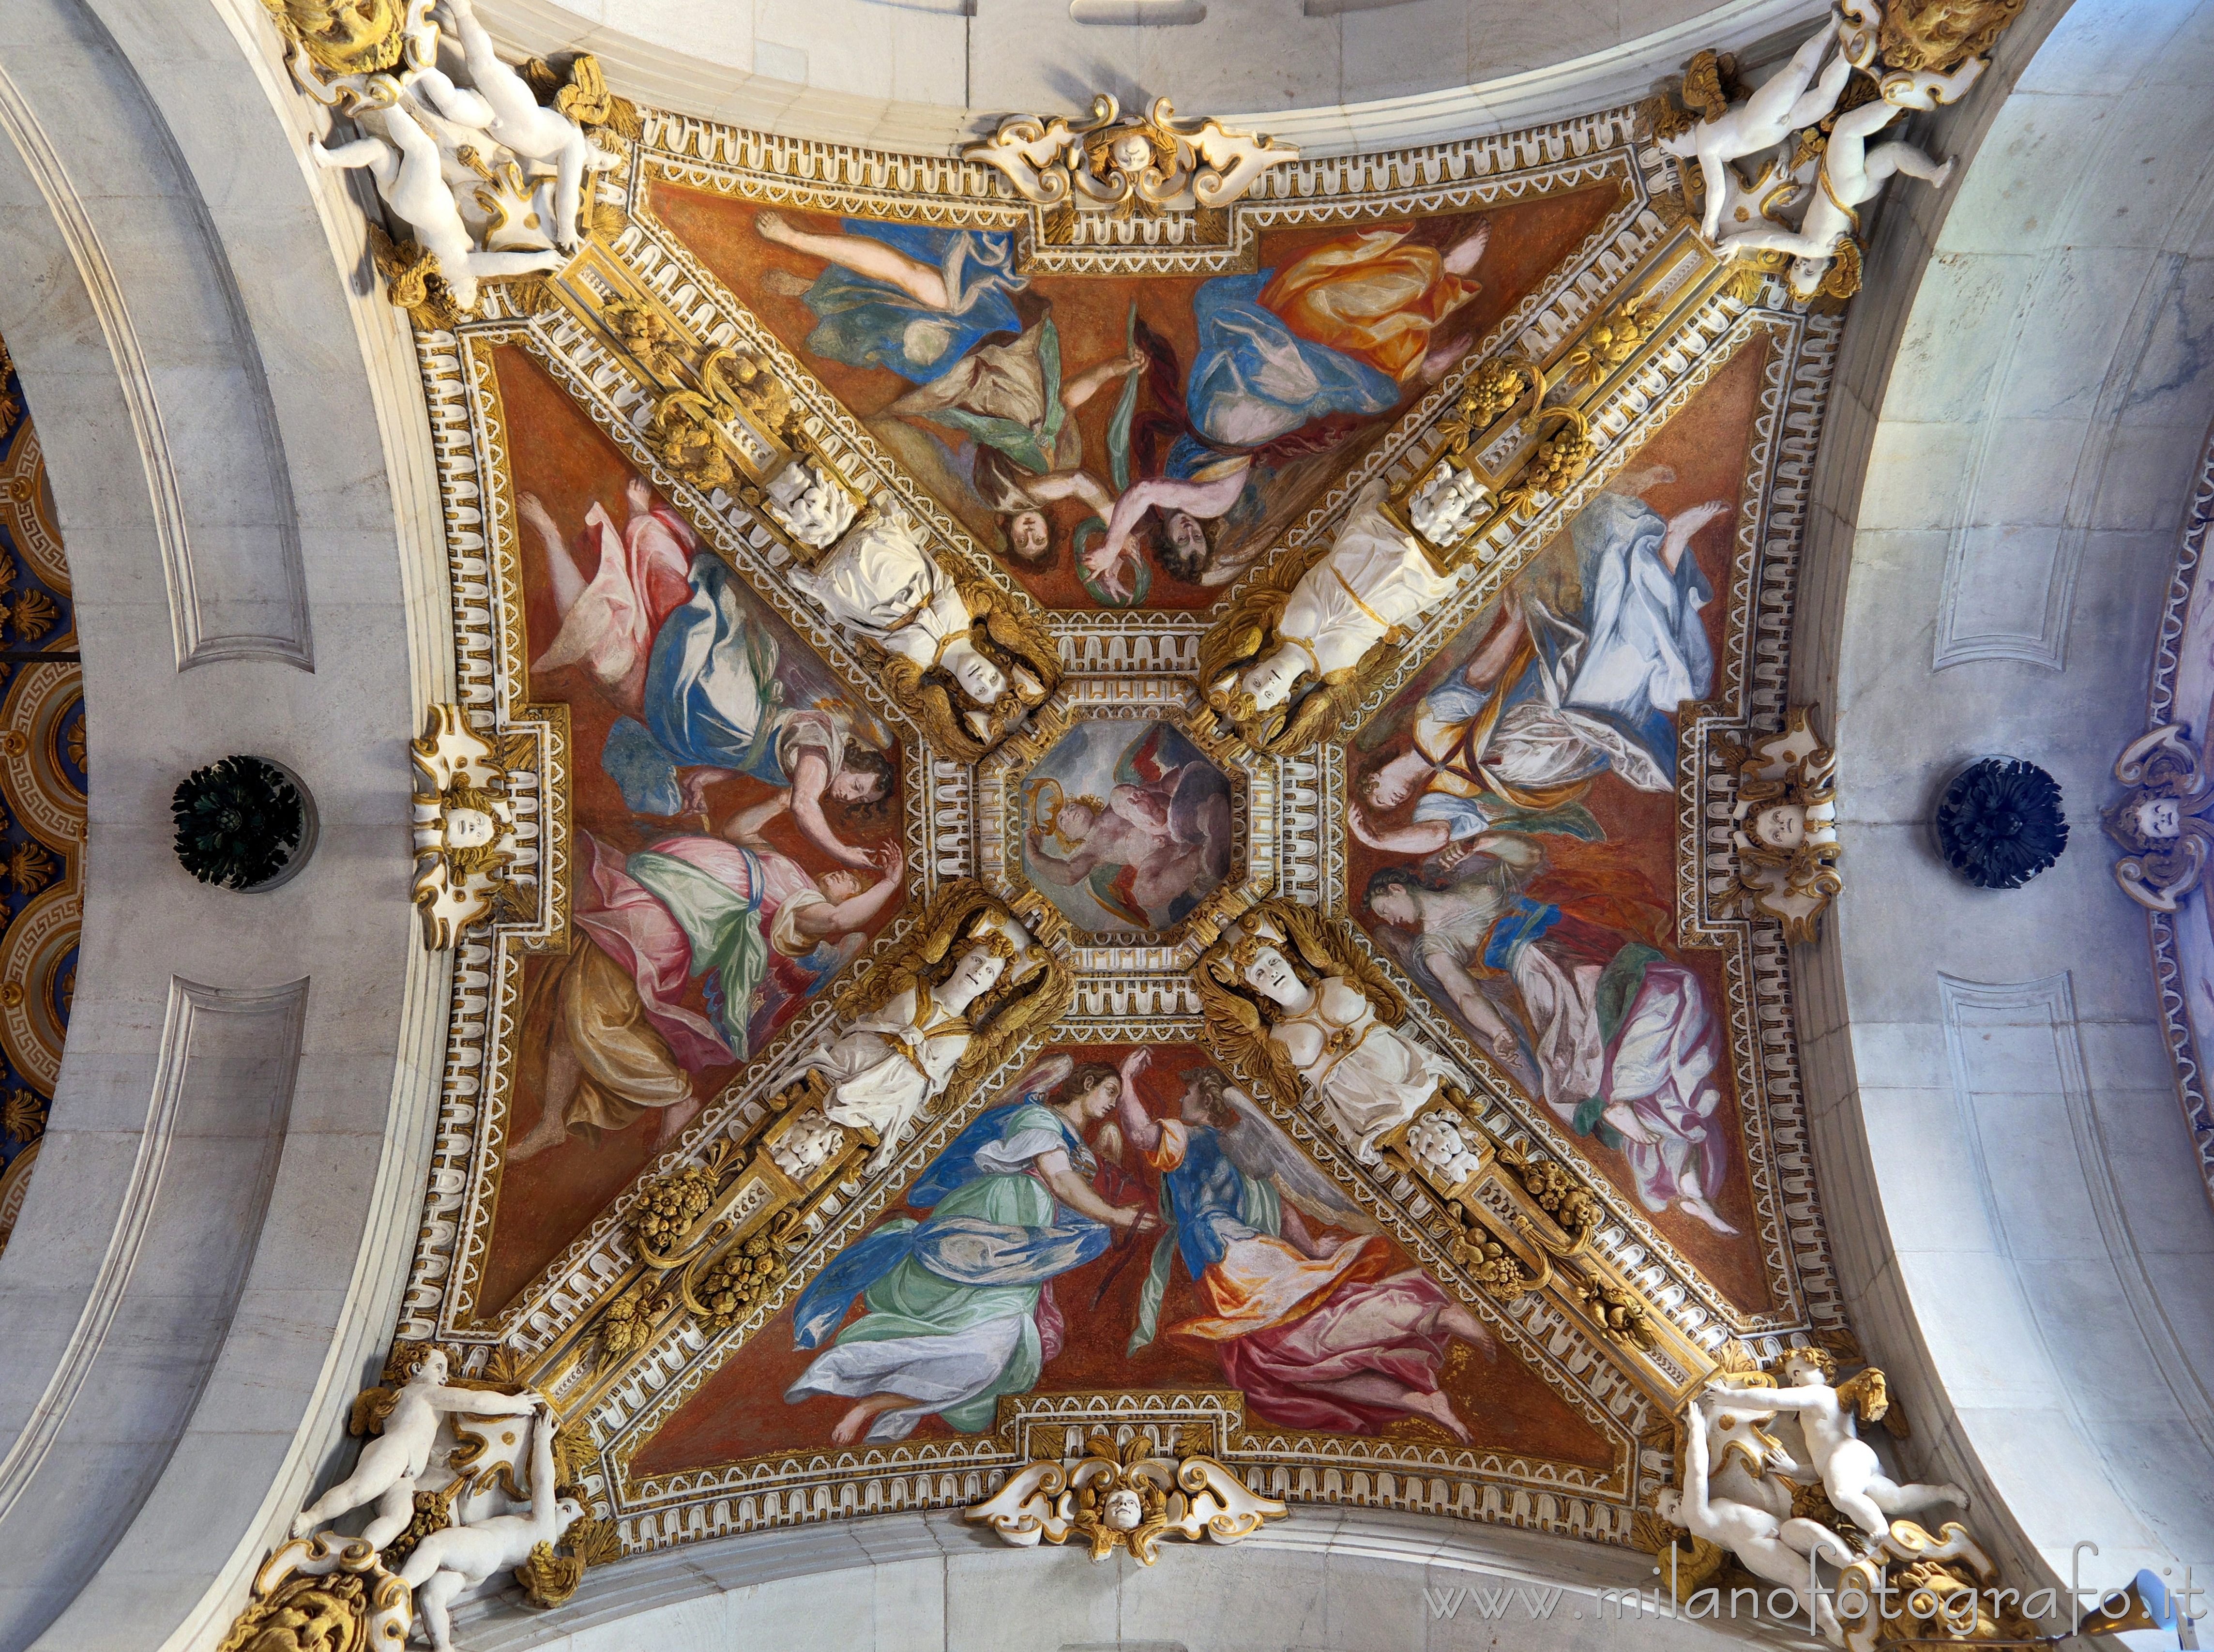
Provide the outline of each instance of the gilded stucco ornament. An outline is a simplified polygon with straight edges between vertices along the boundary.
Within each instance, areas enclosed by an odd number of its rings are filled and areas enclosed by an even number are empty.
[[[1286,1505],[1248,1490],[1220,1461],[1193,1453],[1166,1458],[1144,1436],[1134,1433],[1118,1447],[1106,1433],[1092,1435],[1080,1458],[1043,1457],[1013,1472],[990,1500],[964,1511],[964,1519],[990,1526],[1001,1540],[1017,1547],[1083,1541],[1095,1563],[1122,1547],[1143,1565],[1155,1563],[1158,1543],[1165,1538],[1235,1543],[1251,1534],[1267,1520],[1286,1517]]]
[[[1390,524],[1411,533],[1434,567],[1446,571],[1466,559],[1480,534],[1570,489],[1599,456],[1589,417],[1581,408],[1549,404],[1550,376],[1536,361],[1507,360],[1485,363],[1466,380],[1449,413],[1435,426],[1444,439],[1428,467],[1391,494],[1378,509]],[[1642,294],[1593,323],[1562,361],[1569,385],[1596,387],[1634,358],[1648,336],[1649,323],[1639,313],[1652,300]],[[1504,456],[1487,465],[1479,456],[1503,432],[1511,436]],[[1492,552],[1478,548],[1473,554],[1483,560]],[[1512,414],[1518,420],[1511,428],[1501,424]]]
[[[239,1652],[268,1652],[273,1648],[397,1647],[405,1637],[413,1608],[421,1638],[437,1652],[452,1652],[449,1605],[462,1592],[507,1570],[538,1605],[554,1605],[572,1594],[588,1563],[613,1557],[618,1545],[612,1522],[592,1520],[572,1484],[583,1444],[563,1432],[550,1402],[515,1379],[511,1359],[496,1350],[478,1378],[456,1375],[456,1356],[436,1344],[395,1343],[378,1386],[362,1391],[349,1410],[349,1431],[364,1441],[352,1473],[303,1509],[292,1524],[291,1539],[266,1563],[255,1597],[223,1644]],[[372,1505],[376,1512],[358,1538],[342,1540],[322,1527],[350,1511]]]
[[[514,896],[507,870],[518,855],[516,811],[505,769],[492,746],[472,730],[457,706],[433,706],[425,736],[409,743],[416,774],[413,835],[417,869],[412,897],[422,914],[425,945],[438,950],[454,946],[463,931],[493,916],[496,908]]]
[[[1729,60],[1709,51],[1697,54],[1678,87],[1682,109],[1663,101],[1654,120],[1656,141],[1684,165],[1685,184],[1700,193],[1702,232],[1723,256],[1752,260],[1740,290],[1760,285],[1758,274],[1783,255],[1790,291],[1801,301],[1840,303],[1859,289],[1865,240],[1862,213],[1895,174],[1943,187],[1953,169],[1906,142],[1872,142],[1905,109],[1927,110],[1957,101],[1976,81],[1987,60],[1983,57],[2022,0],[1899,0],[1887,9],[1877,0],[1841,0],[1840,8],[1776,76],[1748,94],[1735,83]]]
[[[1200,643],[1199,670],[1208,701],[1255,750],[1279,755],[1300,750],[1333,734],[1359,705],[1361,681],[1389,669],[1409,627],[1452,589],[1455,581],[1385,509],[1380,482],[1357,500],[1325,555],[1305,569],[1289,561],[1244,592]]]
[[[364,1539],[326,1535],[286,1542],[268,1557],[255,1575],[252,1599],[216,1649],[216,1652],[390,1652],[405,1643],[412,1606],[409,1588],[386,1569],[376,1550]]]
[[[678,478],[706,494],[722,490],[736,495],[745,484],[763,481],[782,468],[780,461],[796,435],[797,411],[790,392],[762,358],[723,346],[710,350],[698,365],[696,389],[680,385],[661,394],[641,434],[647,445]]]
[[[1811,707],[1792,707],[1783,731],[1741,744],[1724,736],[1716,737],[1716,760],[1732,792],[1730,842],[1736,863],[1732,884],[1716,902],[1721,910],[1750,909],[1782,921],[1788,940],[1809,943],[1818,937],[1822,917],[1844,885],[1837,866],[1841,850],[1837,834],[1836,754],[1815,737],[1808,725]]]
[[[2129,789],[2125,797],[2101,813],[2106,833],[2126,852],[2113,869],[2122,892],[2152,912],[2174,913],[2199,882],[2210,858],[2209,844],[2214,841],[2214,822],[2206,817],[2214,808],[2214,784],[2184,725],[2170,724],[2155,728],[2127,746],[2114,766],[2115,778]]]
[[[1733,1563],[1764,1583],[1789,1591],[1798,1601],[1796,1617],[1835,1645],[1866,1652],[1877,1642],[1935,1635],[1945,1639],[1987,1640],[2034,1632],[2017,1614],[2006,1613],[2004,1625],[1982,1613],[1972,1625],[1954,1606],[1942,1614],[1921,1592],[1932,1586],[1982,1589],[1998,1580],[1963,1526],[1948,1522],[1936,1539],[1908,1516],[1940,1505],[1966,1506],[1966,1496],[1955,1485],[1903,1483],[1891,1477],[1857,1427],[1880,1422],[1901,1440],[1908,1432],[1894,1413],[1883,1373],[1870,1365],[1838,1383],[1838,1356],[1823,1346],[1790,1346],[1766,1367],[1732,1343],[1701,1391],[1687,1398],[1679,1412],[1678,1487],[1662,1490],[1654,1501],[1658,1520],[1641,1524],[1640,1542],[1661,1557],[1661,1576],[1679,1603],[1703,1588],[1734,1587]],[[1930,1564],[1965,1559],[1976,1579],[1942,1582]],[[1905,1611],[1873,1609],[1877,1601],[1905,1601]]]
[[[1611,1343],[1648,1356],[1664,1349],[1664,1323],[1639,1293],[1590,1243],[1604,1216],[1599,1201],[1557,1161],[1534,1159],[1520,1142],[1502,1143],[1474,1118],[1468,1092],[1449,1081],[1408,1121],[1379,1137],[1382,1159],[1434,1195],[1453,1225],[1445,1229],[1446,1247],[1455,1265],[1489,1294],[1503,1300],[1549,1290]]]
[[[1020,197],[1036,204],[1150,217],[1171,210],[1226,207],[1242,198],[1267,169],[1298,161],[1299,150],[1263,136],[1232,131],[1213,119],[1180,123],[1168,98],[1156,99],[1147,115],[1123,115],[1115,97],[1103,94],[1093,98],[1092,121],[1073,126],[1065,117],[1007,117],[990,138],[963,146],[962,158],[998,169]]]

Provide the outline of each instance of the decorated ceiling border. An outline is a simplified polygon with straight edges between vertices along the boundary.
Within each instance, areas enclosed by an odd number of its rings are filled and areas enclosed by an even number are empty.
[[[613,1511],[627,1548],[845,1512],[971,1500],[1012,1460],[1005,1429],[1032,1412],[1122,1421],[1210,1420],[1226,1460],[1298,1497],[1350,1498],[1628,1541],[1633,1511],[1666,1468],[1643,1446],[1731,1330],[1754,1339],[1826,1329],[1837,1316],[1820,1224],[1782,1239],[1771,1178],[1764,1200],[1768,1257],[1791,1309],[1751,1318],[1731,1312],[1618,1195],[1595,1251],[1667,1325],[1660,1346],[1635,1355],[1538,1293],[1502,1306],[1452,1261],[1435,1198],[1404,1177],[1381,1191],[1356,1175],[1310,1100],[1280,1101],[1232,1056],[1215,1055],[1425,1268],[1489,1320],[1542,1379],[1617,1444],[1615,1467],[1601,1472],[1502,1453],[1248,1428],[1239,1409],[1196,1395],[1037,1395],[1011,1402],[994,1436],[791,1456],[632,1484],[627,1465],[638,1443],[903,1187],[914,1169],[1015,1072],[1022,1049],[927,1123],[887,1175],[842,1181],[813,1204],[789,1273],[747,1318],[713,1337],[682,1317],[610,1380],[594,1379],[578,1340],[635,1270],[625,1259],[624,1221],[651,1178],[693,1162],[723,1136],[757,1137],[774,1095],[835,1013],[827,997],[808,1006],[513,1304],[486,1320],[469,1309],[494,1198],[523,952],[568,939],[550,853],[541,911],[461,948],[439,1148],[400,1337],[461,1344],[479,1365],[494,1350],[544,1373],[556,1403],[583,1404],[597,1453],[583,1481]],[[620,290],[650,294],[703,346],[739,345],[788,376],[818,438],[843,462],[870,459],[878,494],[936,527],[944,559],[1012,590],[1009,577],[889,462],[843,409],[650,214],[644,180],[654,167],[698,173],[710,131],[727,158],[751,136],[649,113],[646,143],[600,183],[602,203],[621,207],[606,247],[554,281],[487,288],[483,321],[417,334],[441,456],[464,696],[502,731],[538,713],[511,701],[523,679],[514,517],[503,473],[500,409],[484,349],[520,345],[824,660],[907,734],[909,897],[985,869],[990,824],[976,771],[931,751],[831,629],[782,589],[792,548],[740,498],[690,488],[640,437],[656,389],[602,329],[602,310]],[[1635,287],[1664,314],[1635,355],[1575,394],[1605,450],[1600,468],[1516,527],[1504,518],[1468,550],[1460,590],[1363,700],[1363,722],[1479,608],[1730,354],[1764,333],[1774,343],[1767,390],[1789,384],[1795,435],[1811,450],[1835,343],[1835,321],[1767,308],[1782,289],[1757,271],[1725,277],[1690,233],[1626,110],[1526,135],[1328,163],[1311,177],[1376,186],[1375,199],[1276,197],[1276,178],[1237,210],[1269,220],[1349,223],[1410,211],[1453,210],[1618,177],[1629,197],[1232,589],[1315,560],[1358,491],[1377,475],[1404,483],[1432,461],[1436,425],[1483,363],[1510,355],[1552,363]],[[1207,616],[1134,612],[1053,617],[1074,689],[1190,703],[1190,680]],[[1085,964],[1146,973],[1086,985],[1050,1041],[1208,1043],[1189,984],[1190,945],[1099,946]],[[1741,511],[1719,701],[1702,716],[1741,729],[1774,723],[1773,687],[1746,706],[1746,662],[1778,650],[1798,520]],[[1344,884],[1342,749],[1256,759],[1274,778],[1278,841],[1306,845],[1280,887],[1308,902]],[[1795,1074],[1768,1086],[1747,974],[1787,992],[1780,951],[1733,920],[1708,927],[1731,953],[1729,1026],[1740,1073],[1754,1072],[1780,1174],[1805,1178]],[[752,150],[845,189],[924,178],[990,187],[950,162],[762,139]],[[1506,1139],[1561,1147],[1559,1132],[1486,1094],[1471,1098],[1477,1119]],[[1481,1080],[1496,1076],[1418,993],[1407,995],[1417,1024]],[[1679,804],[1685,847],[1703,842],[1703,763],[1689,762]],[[938,196],[927,210],[1006,222],[1009,202]],[[1774,457],[1780,401],[1771,396],[1747,486]],[[549,724],[538,748],[552,798],[566,750]],[[1706,921],[1694,878],[1679,862],[1679,908]],[[1141,247],[1084,257],[1179,260],[1202,257]],[[1751,558],[1764,535],[1779,535],[1757,590]],[[652,146],[681,130],[694,152],[679,162]],[[914,906],[875,943],[880,958],[912,922]],[[1795,1253],[1816,1263],[1807,1279],[1790,1274]],[[940,829],[947,813],[966,814],[967,831]]]
[[[1635,111],[1622,108],[1562,124],[1524,141],[1472,140],[1364,158],[1376,164],[1351,169],[1332,160],[1267,175],[1251,195],[1228,209],[1243,247],[1263,228],[1355,223],[1410,212],[1467,211],[1618,182],[1625,198],[1577,248],[1473,344],[1462,363],[1406,411],[1352,472],[1328,486],[1284,536],[1277,554],[1320,545],[1357,493],[1453,405],[1471,373],[1513,346],[1550,355],[1602,307],[1606,293],[1666,242],[1685,241],[1680,199],[1669,196],[1665,162],[1634,141]],[[1015,229],[1027,267],[1059,273],[1183,274],[1240,267],[1220,250],[1160,264],[1147,245],[1092,251],[1079,267],[1051,262],[1033,234],[1030,211],[994,193],[996,175],[976,166],[950,174],[928,157],[873,155],[862,165],[845,146],[800,144],[762,151],[793,168],[789,173],[725,158],[711,164],[688,146],[672,154],[658,138],[674,116],[648,118],[645,144],[622,186],[627,223],[615,248],[701,340],[735,344],[770,363],[835,440],[865,468],[873,487],[935,536],[934,549],[1028,603],[1028,594],[936,499],[912,481],[793,353],[653,213],[648,189],[655,177],[731,197],[825,211],[867,211],[899,221]],[[1208,612],[1137,609],[1049,615],[1069,670],[1150,669],[1189,673]],[[703,127],[718,137],[702,148],[728,157],[754,135],[684,119],[682,130],[694,142]],[[1217,602],[1231,600],[1272,558],[1263,558]],[[1141,631],[1153,644],[1124,640]]]
[[[1003,1471],[1020,1461],[1004,1425],[1031,1409],[1051,1405],[1108,1422],[1131,1400],[1149,1400],[1170,1423],[1195,1415],[1188,1390],[1141,1395],[1034,1394],[1002,1400],[1001,1427],[986,1436],[838,1447],[810,1447],[721,1467],[688,1470],[634,1482],[627,1466],[633,1453],[836,1254],[895,1204],[911,1177],[1018,1074],[1029,1052],[1019,1052],[978,1083],[969,1105],[929,1120],[892,1166],[807,1240],[782,1280],[743,1320],[715,1337],[682,1318],[585,1411],[611,1512],[632,1548],[817,1519],[819,1508],[955,1507],[973,1495],[966,1473]],[[1306,1151],[1410,1254],[1489,1325],[1504,1346],[1618,1447],[1614,1467],[1601,1472],[1519,1453],[1249,1425],[1226,1431],[1217,1453],[1258,1489],[1276,1465],[1300,1478],[1394,1473],[1408,1477],[1396,1496],[1374,1485],[1368,1495],[1382,1507],[1528,1508],[1530,1525],[1540,1524],[1527,1494],[1542,1493],[1558,1502],[1550,1527],[1625,1542],[1645,1475],[1637,1441],[1667,1410],[1627,1368],[1624,1353],[1557,1310],[1510,1314],[1453,1263],[1440,1242],[1444,1214],[1411,1183],[1403,1196],[1388,1196],[1354,1170],[1349,1154],[1307,1101],[1294,1107],[1273,1098],[1234,1056],[1214,1051],[1227,1073],[1243,1082]],[[1050,1038],[1056,1045],[1204,1043],[1204,1023],[1185,1017],[1144,1017]]]

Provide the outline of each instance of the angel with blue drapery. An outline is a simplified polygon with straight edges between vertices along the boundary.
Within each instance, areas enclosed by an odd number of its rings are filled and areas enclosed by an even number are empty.
[[[1149,423],[1171,439],[1156,473],[1127,486],[1115,504],[1102,538],[1083,553],[1094,578],[1113,578],[1148,511],[1161,514],[1155,554],[1171,576],[1205,585],[1224,583],[1237,572],[1217,555],[1218,523],[1237,512],[1257,517],[1262,505],[1248,493],[1265,467],[1328,450],[1361,422],[1396,410],[1414,383],[1440,378],[1468,343],[1465,336],[1444,334],[1444,323],[1481,291],[1472,274],[1489,242],[1489,223],[1481,222],[1448,247],[1436,246],[1420,224],[1361,229],[1334,236],[1275,268],[1209,278],[1193,299],[1198,346],[1179,384],[1173,351],[1153,333],[1144,335],[1152,368],[1147,381],[1166,415]]]
[[[1410,1415],[1435,1423],[1465,1444],[1471,1435],[1439,1383],[1445,1356],[1456,1340],[1492,1358],[1496,1344],[1471,1313],[1392,1249],[1367,1219],[1245,1094],[1211,1067],[1189,1075],[1173,1117],[1155,1119],[1138,1095],[1137,1080],[1150,1062],[1143,1049],[1124,1061],[1116,1107],[1121,1139],[1159,1175],[1162,1235],[1156,1243],[1128,1349],[1134,1355],[1159,1335],[1218,1358],[1227,1381],[1243,1391],[1257,1417],[1287,1426],[1372,1435]],[[1206,1312],[1159,1331],[1158,1319],[1174,1267],[1180,1259]],[[1312,1233],[1301,1215],[1349,1232],[1349,1237]]]
[[[835,1337],[786,1392],[788,1403],[832,1394],[854,1398],[832,1434],[835,1443],[900,1441],[933,1413],[963,1433],[990,1428],[1000,1395],[1028,1392],[1062,1344],[1064,1325],[1051,1282],[1103,1254],[1117,1235],[1149,1231],[1156,1220],[1140,1207],[1111,1204],[1092,1185],[1098,1164],[1084,1133],[1110,1115],[1126,1080],[1112,1068],[1059,1054],[1037,1062],[933,1160],[908,1194],[908,1205],[925,1216],[891,1218],[835,1258],[804,1292],[794,1312],[794,1342],[804,1350]],[[865,1312],[841,1329],[858,1295]]]
[[[1105,386],[1142,369],[1145,358],[1135,350],[1079,371],[1063,363],[1061,336],[1048,306],[1025,292],[1029,278],[1015,271],[1014,236],[1009,232],[945,229],[845,219],[836,233],[809,232],[776,211],[763,211],[755,219],[761,238],[827,261],[813,281],[773,271],[769,290],[802,297],[817,320],[806,347],[821,357],[854,367],[884,367],[915,387],[884,408],[871,425],[925,475],[956,478],[996,518],[1004,551],[1025,564],[1047,564],[1055,555],[1047,510],[1054,502],[1074,497],[1103,514],[1112,503],[1103,485],[1086,467],[1076,411]],[[924,420],[957,435],[956,444],[939,443],[914,425],[912,442],[896,434],[902,420]]]
[[[1658,465],[1622,478],[1584,507],[1570,524],[1583,605],[1575,619],[1552,613],[1532,594],[1510,594],[1493,629],[1465,667],[1423,697],[1409,741],[1359,782],[1368,807],[1349,805],[1347,823],[1360,840],[1378,849],[1458,858],[1453,852],[1499,823],[1518,829],[1598,834],[1581,801],[1599,775],[1610,772],[1639,792],[1673,792],[1676,775],[1676,721],[1682,702],[1703,699],[1712,689],[1714,656],[1703,612],[1713,593],[1691,550],[1695,535],[1732,511],[1727,500],[1705,501],[1665,519],[1638,495],[1675,477]],[[1409,824],[1385,827],[1370,813],[1395,811],[1416,798]]]
[[[634,814],[659,817],[707,814],[706,788],[737,772],[778,786],[799,831],[835,864],[873,872],[876,858],[837,836],[823,810],[826,802],[861,808],[888,804],[896,786],[882,731],[840,698],[835,681],[813,661],[784,657],[738,576],[638,478],[626,487],[630,519],[619,534],[602,506],[594,504],[576,549],[535,495],[520,495],[517,510],[541,541],[560,627],[552,644],[532,662],[533,673],[581,668],[619,714],[605,740],[601,762]],[[577,551],[594,559],[589,576]]]

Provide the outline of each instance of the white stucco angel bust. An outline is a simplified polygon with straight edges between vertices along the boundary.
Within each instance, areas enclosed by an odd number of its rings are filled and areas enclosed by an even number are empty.
[[[1373,652],[1396,643],[1401,630],[1448,592],[1455,578],[1440,572],[1413,537],[1382,511],[1384,487],[1380,478],[1357,500],[1325,557],[1301,574],[1288,593],[1265,583],[1243,597],[1202,641],[1200,668],[1210,704],[1231,719],[1256,749],[1285,752],[1311,743],[1340,722],[1358,696],[1356,676],[1382,663]]]
[[[1055,646],[1004,594],[982,583],[957,580],[945,570],[904,516],[873,516],[847,534],[834,552],[812,571],[795,570],[790,578],[847,633],[882,651],[886,685],[895,698],[912,706],[938,746],[969,762],[982,755],[1060,680]]]
[[[1891,1520],[1939,1504],[1966,1508],[1967,1495],[1954,1484],[1899,1484],[1886,1475],[1874,1449],[1858,1437],[1855,1418],[1880,1421],[1889,1404],[1882,1374],[1870,1367],[1839,1387],[1830,1385],[1838,1366],[1834,1356],[1818,1348],[1798,1348],[1785,1355],[1782,1372],[1783,1386],[1760,1394],[1762,1405],[1795,1413],[1806,1441],[1810,1463],[1832,1504],[1863,1533],[1871,1553],[1888,1532]]]
[[[794,457],[762,489],[769,511],[778,523],[804,544],[818,550],[831,547],[853,526],[859,510],[853,494],[828,468],[810,456]]]
[[[1030,1027],[1051,1023],[1067,1001],[1067,973],[980,884],[964,881],[940,891],[908,953],[879,964],[846,1001],[847,1019],[805,1064],[829,1081],[820,1111],[832,1124],[867,1129],[881,1141],[865,1172],[873,1175],[896,1157],[910,1123],[959,1075],[987,1068]]]
[[[1247,916],[1209,951],[1196,975],[1210,1029],[1227,1047],[1238,1049],[1265,1073],[1281,1099],[1299,1095],[1302,1080],[1312,1088],[1334,1129],[1365,1164],[1379,1161],[1376,1139],[1409,1120],[1436,1092],[1440,1080],[1458,1076],[1447,1062],[1397,1027],[1404,1008],[1378,966],[1307,909],[1272,898]]]
[[[1707,1419],[1701,1408],[1715,1398],[1712,1393],[1692,1399],[1687,1415],[1685,1482],[1682,1490],[1663,1490],[1654,1503],[1662,1520],[1687,1529],[1694,1538],[1728,1549],[1751,1573],[1796,1595],[1800,1613],[1810,1612],[1819,1631],[1834,1645],[1844,1644],[1843,1631],[1824,1593],[1809,1586],[1814,1582],[1813,1557],[1819,1557],[1843,1567],[1856,1558],[1836,1533],[1810,1519],[1779,1517],[1767,1509],[1717,1496],[1712,1488]]]

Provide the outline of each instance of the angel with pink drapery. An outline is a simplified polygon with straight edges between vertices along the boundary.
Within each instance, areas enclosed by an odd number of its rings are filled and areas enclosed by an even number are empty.
[[[634,813],[651,816],[705,815],[708,786],[740,772],[788,791],[787,804],[798,830],[835,863],[866,871],[875,864],[868,852],[840,840],[823,811],[825,798],[853,806],[889,798],[894,780],[884,755],[855,736],[853,719],[817,695],[790,693],[780,676],[780,650],[736,575],[718,556],[702,551],[689,525],[634,477],[626,487],[630,519],[619,534],[602,505],[588,511],[584,544],[596,558],[589,579],[553,517],[533,494],[520,496],[517,510],[542,542],[561,628],[532,666],[535,673],[581,666],[621,714],[609,732],[600,761]]]
[[[1472,1436],[1439,1381],[1446,1355],[1455,1341],[1495,1358],[1496,1343],[1471,1312],[1401,1257],[1252,1102],[1212,1068],[1189,1076],[1173,1118],[1155,1119],[1136,1093],[1151,1057],[1140,1049],[1122,1062],[1116,1115],[1121,1140],[1160,1175],[1163,1234],[1156,1245],[1128,1349],[1132,1354],[1153,1341],[1172,1268],[1181,1260],[1206,1311],[1159,1334],[1213,1355],[1259,1419],[1286,1426],[1373,1435],[1406,1416],[1428,1419],[1466,1444]],[[1321,1224],[1353,1231],[1348,1237],[1315,1233],[1300,1212]]]

